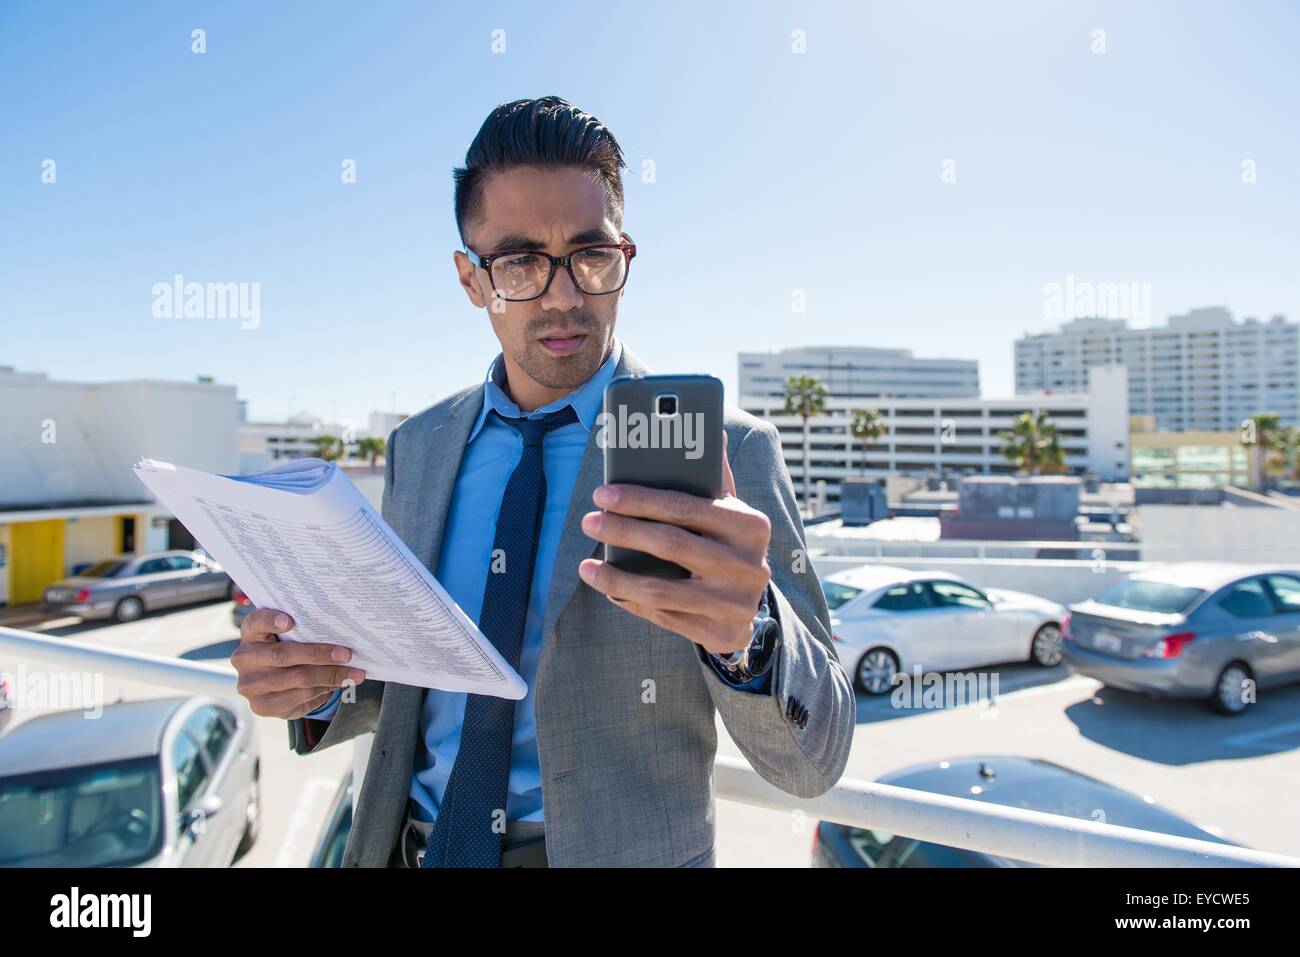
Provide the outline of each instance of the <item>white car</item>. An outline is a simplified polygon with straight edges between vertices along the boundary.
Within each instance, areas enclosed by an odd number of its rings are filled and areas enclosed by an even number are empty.
[[[924,672],[956,671],[997,663],[1029,660],[1050,668],[1062,660],[1061,624],[1066,607],[1030,594],[1002,589],[980,589],[958,576],[938,571],[919,572],[892,566],[866,565],[830,574],[821,582],[832,617],[832,630],[840,660],[863,692],[879,695],[892,690],[897,672],[911,673],[918,665]]]

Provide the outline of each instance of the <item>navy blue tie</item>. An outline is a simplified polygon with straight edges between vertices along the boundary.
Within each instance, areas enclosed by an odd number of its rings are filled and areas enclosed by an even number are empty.
[[[468,694],[458,751],[420,867],[499,867],[505,818],[516,701],[491,696]],[[510,476],[497,520],[493,549],[494,565],[488,576],[478,627],[516,671],[519,666],[546,489],[542,451],[547,432],[578,420],[572,405],[543,416],[535,419],[499,417],[519,431],[524,441],[522,456]],[[496,571],[495,556],[504,556],[504,568]]]

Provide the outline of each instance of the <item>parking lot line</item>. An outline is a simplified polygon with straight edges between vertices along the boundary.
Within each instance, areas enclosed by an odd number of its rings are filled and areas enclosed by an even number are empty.
[[[305,784],[275,862],[276,867],[304,867],[308,863],[306,859],[311,849],[302,847],[304,842],[309,844],[314,839],[313,828],[319,824],[323,807],[338,787],[338,781],[322,778],[311,778]]]

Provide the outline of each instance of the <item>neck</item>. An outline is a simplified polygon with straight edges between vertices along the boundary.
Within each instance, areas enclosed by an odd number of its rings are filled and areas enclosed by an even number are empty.
[[[568,394],[582,384],[566,387],[549,387],[535,381],[507,355],[503,354],[506,378],[503,390],[523,413],[529,413]],[[613,349],[612,338],[596,369],[598,369],[607,361]]]

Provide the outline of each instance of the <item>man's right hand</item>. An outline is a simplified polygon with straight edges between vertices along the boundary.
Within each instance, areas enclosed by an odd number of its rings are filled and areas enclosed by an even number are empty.
[[[325,704],[333,692],[349,681],[359,685],[365,678],[365,672],[345,666],[352,656],[351,650],[338,645],[281,641],[279,636],[290,630],[294,623],[287,613],[271,609],[256,609],[240,625],[240,644],[230,657],[238,675],[237,691],[247,700],[254,714],[290,720],[300,718]]]

